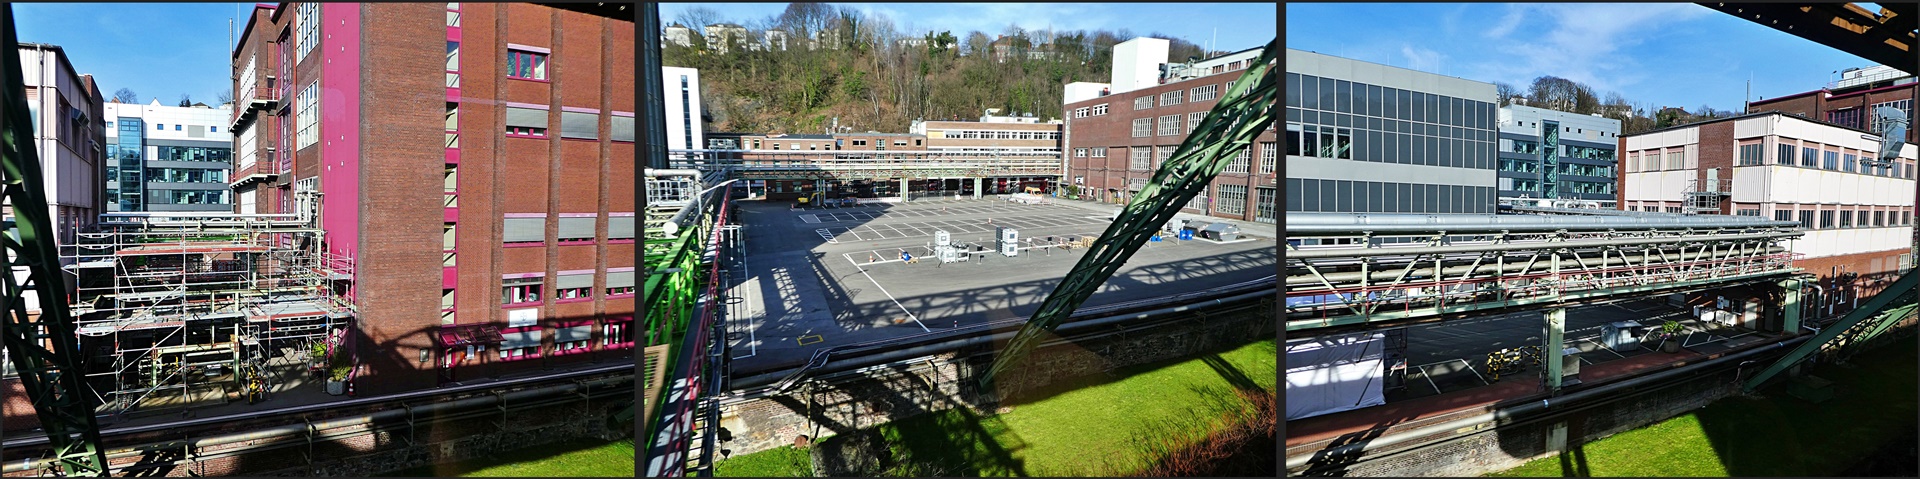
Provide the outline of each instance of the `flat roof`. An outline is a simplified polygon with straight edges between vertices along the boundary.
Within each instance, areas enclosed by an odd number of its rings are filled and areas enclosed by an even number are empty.
[[[1832,127],[1845,129],[1870,135],[1880,136],[1876,133],[1861,129],[1810,118],[1796,113],[1792,113],[1775,110],[1765,110],[1767,111],[1754,112],[1704,121],[1673,126],[1631,134],[1620,134],[1618,138],[1627,138],[1668,131],[1693,127],[1725,121],[1732,121],[1769,115],[1779,115]]]

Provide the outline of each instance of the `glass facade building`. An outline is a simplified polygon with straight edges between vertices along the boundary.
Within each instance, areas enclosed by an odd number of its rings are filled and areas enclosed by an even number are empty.
[[[1495,92],[1491,84],[1289,49],[1284,82],[1287,173],[1285,200],[1288,212],[1414,213],[1492,214],[1495,210],[1496,124]]]
[[[108,103],[103,108],[107,121],[116,126],[108,131],[108,155],[114,159],[107,164],[106,198],[109,212],[234,212],[234,197],[228,184],[233,167],[232,136],[226,125],[227,110],[202,106],[186,107],[163,106],[155,102],[147,105]]]
[[[1621,123],[1617,120],[1518,105],[1499,108],[1498,185],[1500,198],[1548,198],[1612,202],[1617,199],[1616,182],[1617,175],[1616,148]]]

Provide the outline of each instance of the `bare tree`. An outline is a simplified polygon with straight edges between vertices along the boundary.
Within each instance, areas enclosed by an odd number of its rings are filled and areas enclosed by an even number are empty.
[[[178,106],[183,107],[187,107],[192,105],[192,101],[189,94],[182,94],[179,101]]]
[[[1498,104],[1500,107],[1511,106],[1513,98],[1519,95],[1518,89],[1510,84],[1497,81],[1493,83],[1496,87],[1496,93]]]
[[[782,28],[798,35],[802,38],[814,38],[813,35],[827,28],[838,20],[838,13],[835,8],[827,4],[818,2],[795,2],[790,4],[780,15],[776,17],[776,21]]]
[[[676,17],[676,21],[698,33],[705,35],[704,27],[713,24],[722,23],[726,21],[717,11],[704,7],[696,7],[681,12]]]
[[[114,93],[113,100],[114,102],[123,103],[138,103],[138,99],[136,93],[132,90],[128,88],[120,88]]]
[[[216,95],[217,103],[224,104],[232,102],[233,98],[231,91],[225,90],[221,90]]]

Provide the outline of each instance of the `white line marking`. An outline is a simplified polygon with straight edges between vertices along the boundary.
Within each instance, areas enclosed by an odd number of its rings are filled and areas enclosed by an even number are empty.
[[[862,268],[856,263],[855,266],[860,272],[892,301],[917,324],[921,326],[924,332],[930,332],[930,329],[928,328],[900,303],[875,280]]]

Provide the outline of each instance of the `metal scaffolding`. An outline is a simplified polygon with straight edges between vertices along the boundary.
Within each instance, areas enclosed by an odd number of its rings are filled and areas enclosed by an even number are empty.
[[[228,398],[274,381],[267,373],[270,358],[301,354],[346,326],[353,314],[350,284],[354,262],[325,252],[320,229],[314,226],[319,193],[307,189],[297,192],[299,213],[283,215],[133,213],[104,215],[99,225],[81,233],[62,261],[74,287],[72,308],[80,350],[88,365],[86,379],[105,413],[114,414],[225,402]]]

